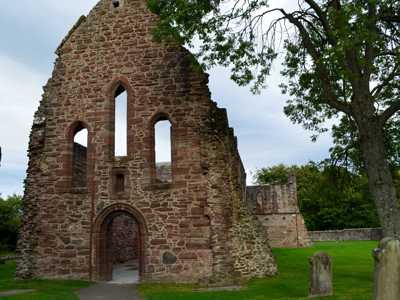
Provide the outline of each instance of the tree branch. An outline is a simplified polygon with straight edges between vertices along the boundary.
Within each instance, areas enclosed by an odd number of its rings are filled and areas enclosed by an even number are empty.
[[[317,73],[320,73],[322,82],[324,87],[324,93],[327,99],[320,99],[325,103],[340,111],[350,115],[352,114],[351,107],[346,103],[338,100],[334,92],[334,90],[329,79],[330,77],[329,73],[327,69],[323,64],[321,55],[318,51],[311,39],[306,29],[300,21],[291,14],[286,13],[285,10],[281,9],[282,14],[299,30],[300,34],[303,44],[312,58],[316,66]]]
[[[390,75],[383,80],[381,84],[377,85],[371,92],[374,98],[377,98],[382,91],[396,76],[400,75],[400,74],[398,71],[400,65],[396,65]]]
[[[382,22],[383,21],[393,23],[400,23],[400,15],[386,14],[381,15],[379,18]]]
[[[400,111],[400,100],[396,100],[398,101],[394,103],[385,110],[380,116],[380,121],[383,126],[394,114],[395,114]]]
[[[365,58],[366,62],[364,68],[364,72],[368,79],[369,81],[371,75],[373,63],[376,56],[376,52],[374,43],[370,40],[366,39],[365,54]],[[378,33],[378,31],[376,23],[376,15],[377,11],[376,7],[376,3],[373,3],[369,2],[368,5],[368,25],[369,31],[376,33]]]
[[[337,41],[332,31],[328,21],[326,17],[326,15],[318,4],[313,0],[305,0],[306,3],[314,10],[318,17],[321,22],[324,29],[328,38],[329,41],[334,47],[337,43]]]

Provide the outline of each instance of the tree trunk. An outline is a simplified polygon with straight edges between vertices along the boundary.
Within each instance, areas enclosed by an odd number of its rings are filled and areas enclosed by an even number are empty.
[[[360,147],[368,176],[369,188],[374,199],[385,238],[386,237],[400,238],[400,207],[398,201],[391,171],[386,156],[383,131],[382,126],[376,117],[364,118],[357,122],[360,136]]]

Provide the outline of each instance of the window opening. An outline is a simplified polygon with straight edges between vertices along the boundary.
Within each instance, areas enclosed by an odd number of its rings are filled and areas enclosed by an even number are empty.
[[[88,131],[86,128],[82,128],[75,133],[73,141],[73,151],[72,174],[72,186],[76,188],[82,188],[87,186],[87,157],[88,135]]]
[[[172,181],[171,166],[171,124],[169,120],[159,120],[155,125],[155,156],[156,172],[157,180],[168,183]]]
[[[118,173],[115,176],[115,184],[114,189],[116,193],[124,192],[125,190],[125,178],[124,174]]]
[[[112,5],[113,3],[114,8],[118,8],[120,5],[120,1],[118,0],[112,0]]]
[[[116,157],[121,156],[127,156],[127,101],[128,95],[126,90],[120,85],[115,92],[115,127],[114,154]]]

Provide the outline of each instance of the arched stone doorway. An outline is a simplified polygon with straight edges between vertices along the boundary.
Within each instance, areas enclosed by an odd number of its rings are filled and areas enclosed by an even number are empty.
[[[145,259],[144,258],[145,253],[144,249],[145,235],[146,229],[144,220],[141,214],[134,208],[128,205],[122,204],[116,204],[105,209],[99,216],[96,221],[96,230],[94,235],[95,245],[95,264],[96,266],[94,279],[101,281],[109,281],[119,283],[136,283],[143,275]]]

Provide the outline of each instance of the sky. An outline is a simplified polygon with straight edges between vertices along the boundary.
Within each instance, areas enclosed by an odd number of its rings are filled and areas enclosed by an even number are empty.
[[[13,193],[22,194],[27,165],[27,151],[30,131],[34,113],[40,101],[43,87],[51,75],[55,58],[54,52],[64,37],[81,15],[86,15],[98,0],[73,0],[65,1],[43,0],[4,1],[0,13],[0,145],[2,149],[2,160],[0,170],[0,196],[4,197]],[[229,70],[219,67],[210,70],[210,87],[212,98],[219,106],[227,109],[230,123],[238,138],[239,150],[248,175],[248,184],[252,183],[252,175],[256,169],[281,163],[288,164],[303,164],[311,160],[318,161],[328,157],[332,139],[329,134],[322,135],[315,144],[310,138],[311,133],[292,123],[283,113],[286,97],[281,95],[278,85],[286,80],[280,76],[280,66],[277,62],[273,68],[272,73],[267,82],[269,86],[259,95],[253,95],[248,87],[239,87],[230,80]],[[271,0],[271,6],[275,3],[287,7],[298,1],[288,0]],[[161,139],[157,147],[166,148],[169,142]],[[158,160],[168,159],[168,154],[163,155],[162,152]],[[164,126],[164,135],[169,130],[169,126]]]

